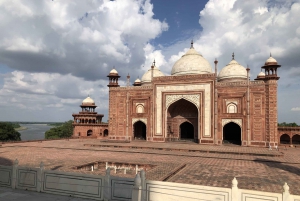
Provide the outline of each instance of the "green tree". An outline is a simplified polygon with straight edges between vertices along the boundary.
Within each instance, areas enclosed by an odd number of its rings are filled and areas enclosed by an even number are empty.
[[[73,132],[72,120],[71,120],[64,123],[60,126],[55,127],[45,132],[45,139],[52,139],[67,138],[72,136]]]
[[[11,123],[1,122],[0,123],[0,141],[19,141],[21,140],[20,133],[16,131],[15,130],[12,124]]]
[[[282,123],[278,123],[278,126],[281,127],[295,127],[300,126],[296,124],[298,123],[292,122],[294,123],[289,123],[283,122]]]

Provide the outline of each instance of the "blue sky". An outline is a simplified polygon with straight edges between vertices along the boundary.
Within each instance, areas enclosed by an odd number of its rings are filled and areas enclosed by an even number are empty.
[[[149,68],[155,58],[157,65],[166,75],[170,75],[173,64],[185,53],[190,46],[190,40],[194,39],[194,46],[212,65],[215,58],[219,59],[218,72],[231,60],[231,54],[235,51],[236,59],[243,66],[249,65],[252,81],[256,76],[271,51],[273,56],[282,66],[278,72],[280,79],[278,83],[278,121],[295,122],[300,123],[300,75],[299,71],[300,33],[300,0],[211,0],[207,1],[199,0],[117,0],[113,1],[105,0],[93,1],[65,0],[30,0],[26,1],[16,0],[5,0],[0,2],[0,78],[0,121],[65,121],[72,118],[71,114],[79,111],[79,105],[89,93],[98,106],[97,112],[104,113],[106,121],[108,112],[108,100],[107,75],[114,65],[121,76],[120,83],[123,87],[126,83],[126,74],[131,73],[131,84],[137,77],[141,77]]]
[[[151,2],[154,4],[153,10],[154,14],[154,18],[156,18],[162,21],[166,21],[169,25],[169,31],[163,32],[161,36],[151,41],[153,45],[158,46],[156,45],[169,46],[175,43],[179,40],[186,39],[192,39],[195,33],[199,33],[202,29],[199,23],[199,11],[204,8],[207,1],[201,0],[189,0],[186,4],[181,0],[167,1],[155,0]]]

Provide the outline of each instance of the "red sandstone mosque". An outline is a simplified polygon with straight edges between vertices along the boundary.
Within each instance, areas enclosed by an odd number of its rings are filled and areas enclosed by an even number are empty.
[[[262,68],[265,72],[260,72],[255,80],[250,80],[249,69],[239,64],[232,54],[232,59],[218,74],[217,69],[218,60],[214,60],[214,72],[210,63],[199,53],[193,47],[193,42],[190,49],[172,66],[171,76],[166,76],[156,67],[154,62],[150,69],[140,79],[136,79],[133,86],[129,86],[129,74],[127,78],[127,86],[120,87],[118,83],[119,75],[116,69],[111,70],[108,76],[109,80],[109,125],[101,122],[102,116],[93,111],[96,106],[94,101],[89,97],[83,101],[81,106],[82,110],[79,114],[73,114],[74,120],[74,136],[84,136],[105,137],[112,140],[143,140],[159,142],[185,140],[190,140],[202,144],[216,144],[231,143],[246,146],[278,146],[280,138],[277,126],[277,83],[278,79],[277,70],[280,66],[272,56],[266,60]]]

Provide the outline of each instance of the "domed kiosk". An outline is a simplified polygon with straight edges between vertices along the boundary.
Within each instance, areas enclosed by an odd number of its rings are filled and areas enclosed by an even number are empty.
[[[79,106],[82,108],[81,112],[71,115],[74,117],[73,126],[74,127],[73,132],[73,137],[86,138],[84,137],[95,138],[100,138],[104,137],[104,133],[108,133],[108,124],[102,122],[103,114],[97,114],[97,112],[95,112],[95,108],[97,107],[94,100],[88,95],[88,97],[83,100],[81,105]]]

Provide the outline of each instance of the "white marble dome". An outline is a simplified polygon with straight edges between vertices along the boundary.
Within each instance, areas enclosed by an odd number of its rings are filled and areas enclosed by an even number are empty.
[[[277,65],[277,63],[276,59],[275,59],[271,56],[269,56],[271,57],[266,60],[265,65],[270,65],[274,64]]]
[[[264,72],[260,72],[257,77],[265,77],[265,73]]]
[[[196,74],[200,74],[211,73],[212,71],[211,65],[209,63],[204,57],[193,48],[193,45],[187,52],[187,53],[182,56],[173,66],[171,73],[171,75],[177,75]]]
[[[118,74],[118,72],[113,68],[110,72],[110,74]]]
[[[149,83],[150,83],[152,79],[151,70],[153,69],[150,69],[142,76],[141,81],[142,84]],[[154,66],[153,71],[153,77],[155,77],[166,76],[155,66]]]
[[[87,98],[82,101],[82,104],[85,105],[94,105],[95,103],[95,101],[93,99],[88,96]]]
[[[220,81],[225,80],[230,81],[234,81],[243,79],[247,79],[247,72],[246,68],[241,65],[235,60],[234,59],[230,61],[230,63],[225,66],[220,72],[218,76],[218,80]]]
[[[137,78],[134,83],[140,83],[142,81],[138,78]]]

